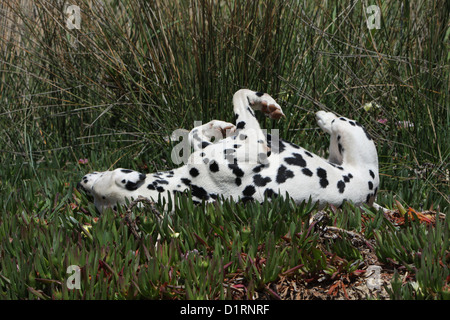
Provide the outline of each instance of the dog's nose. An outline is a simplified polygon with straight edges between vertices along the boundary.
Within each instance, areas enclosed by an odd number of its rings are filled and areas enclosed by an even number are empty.
[[[76,188],[78,190],[86,191],[85,190],[83,186],[82,186],[81,182],[78,182]]]

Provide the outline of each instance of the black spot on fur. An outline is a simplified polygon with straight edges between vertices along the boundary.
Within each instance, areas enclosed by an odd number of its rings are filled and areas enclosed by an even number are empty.
[[[189,172],[192,177],[197,177],[199,175],[199,171],[195,168],[192,168]]]
[[[268,198],[276,197],[279,195],[273,191],[273,190],[269,188],[264,191],[264,196],[266,196]]]
[[[280,183],[284,183],[287,179],[292,178],[294,177],[294,173],[290,170],[289,170],[283,165],[282,164],[278,170],[276,178],[276,182],[280,184]]]
[[[307,163],[306,162],[301,155],[297,153],[292,153],[293,157],[285,158],[284,159],[287,164],[300,166],[301,167],[306,167]]]
[[[368,183],[369,190],[372,190],[373,188],[373,184],[370,180]]]
[[[150,190],[156,190],[155,186],[152,184],[150,184],[146,187]]]
[[[339,119],[343,121],[348,121],[344,118],[343,117],[339,118]]]
[[[211,163],[209,167],[212,172],[217,172],[219,171],[219,167],[216,161],[212,160],[214,161],[211,161]]]
[[[140,184],[130,181],[129,181],[125,184],[125,188],[130,191],[134,191],[138,189],[139,185]]]
[[[268,163],[264,164],[261,164],[253,168],[252,171],[255,173],[259,173],[263,168],[267,168],[271,165]]]
[[[253,111],[250,107],[247,107],[247,111],[254,117],[255,117],[255,115]]]
[[[252,201],[255,199],[252,197],[244,197],[240,199],[241,202],[245,204],[250,201]]]
[[[160,193],[163,193],[165,190],[163,187],[159,186],[155,189]]]
[[[217,196],[219,195],[212,193],[208,195],[210,196],[210,197],[215,200],[219,197]]]
[[[350,125],[355,126],[356,126],[355,122],[351,121],[349,121]]]
[[[318,168],[317,170],[317,174],[320,179],[320,185],[322,188],[326,188],[327,187],[329,183],[327,179],[327,171],[322,168]]]
[[[183,184],[187,185],[185,186],[190,186],[191,182],[191,180],[186,178],[182,178],[181,180]]]
[[[244,121],[241,121],[237,123],[236,128],[237,129],[244,129],[246,124]]]
[[[191,185],[192,195],[198,198],[203,200],[207,200],[209,199],[209,195],[204,188],[195,185]]]
[[[333,163],[328,161],[328,165],[329,164],[334,167],[340,170],[344,170],[343,167],[337,165]]]
[[[344,150],[344,149],[340,143],[338,143],[338,146],[339,152],[342,156],[342,154]]]
[[[375,177],[375,175],[373,171],[371,170],[369,170],[369,173],[373,180]]]
[[[228,164],[228,166],[231,170],[232,168],[233,175],[234,173],[237,177],[241,177],[245,174],[244,173],[239,167],[236,163],[232,163],[234,164]]]
[[[261,187],[265,186],[266,184],[272,181],[270,177],[266,177],[264,178],[259,174],[258,174],[254,176],[253,179],[256,186]]]
[[[202,149],[207,147],[207,146],[211,144],[211,143],[204,141],[201,143],[201,147]]]
[[[259,173],[265,166],[266,165],[263,164],[259,165],[253,168],[252,171],[256,173]],[[85,183],[87,182],[86,180]]]
[[[317,171],[318,178],[319,176],[321,179],[325,179],[327,178],[327,174],[326,170],[325,170],[322,168],[318,168]]]
[[[126,174],[127,174],[132,172],[132,170],[127,169],[123,169],[120,171]]]
[[[259,97],[263,96],[265,94],[262,92],[255,92],[255,94]]]
[[[156,182],[158,184],[167,184],[165,185],[169,184],[169,182],[165,180],[157,179],[159,180],[155,180],[154,183]]]
[[[303,174],[310,177],[314,174],[313,173],[310,169],[306,168],[303,168],[302,171]]]
[[[312,158],[313,156],[310,152],[306,151],[305,150],[305,154],[310,157]]]
[[[343,193],[345,188],[345,182],[341,180],[339,180],[337,184],[337,188],[338,188],[340,193]]]
[[[250,185],[246,187],[243,191],[243,195],[247,197],[251,197],[256,191],[255,187],[252,185]]]
[[[238,186],[240,186],[242,183],[241,177],[240,179],[239,177],[235,179],[235,184]]]

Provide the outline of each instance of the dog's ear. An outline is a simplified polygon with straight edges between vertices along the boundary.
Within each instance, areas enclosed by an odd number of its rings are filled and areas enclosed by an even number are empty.
[[[146,178],[146,175],[142,173],[135,171],[127,169],[118,169],[114,170],[114,180],[117,186],[121,187],[129,191],[133,191],[138,189],[144,182]]]

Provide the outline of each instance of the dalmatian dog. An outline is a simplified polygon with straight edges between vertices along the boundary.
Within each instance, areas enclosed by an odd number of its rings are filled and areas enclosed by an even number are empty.
[[[96,208],[101,212],[108,208],[116,209],[116,205],[123,205],[141,195],[156,202],[160,198],[166,198],[189,189],[195,203],[215,201],[219,197],[230,198],[236,201],[262,201],[266,198],[289,195],[297,204],[310,199],[322,206],[329,204],[340,206],[346,201],[351,201],[358,206],[364,204],[372,205],[377,194],[379,183],[377,151],[374,142],[365,129],[356,121],[343,117],[338,117],[331,112],[320,111],[316,113],[316,120],[321,129],[330,134],[329,159],[325,159],[292,143],[264,133],[255,116],[255,111],[260,111],[273,120],[284,117],[282,109],[269,94],[243,89],[236,92],[233,97],[233,102],[236,124],[215,120],[201,126],[195,127],[189,134],[189,140],[194,150],[185,165],[169,171],[146,174],[127,169],[118,168],[112,171],[96,172],[85,175],[77,186],[93,197]]]

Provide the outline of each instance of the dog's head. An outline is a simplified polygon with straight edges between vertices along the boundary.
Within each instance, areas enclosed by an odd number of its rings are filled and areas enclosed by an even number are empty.
[[[118,204],[124,204],[126,198],[131,199],[137,189],[142,185],[143,185],[147,175],[132,170],[119,168],[112,171],[95,172],[85,175],[78,184],[77,188],[83,191],[94,198],[94,202],[98,210],[101,212],[108,207],[114,208]]]

